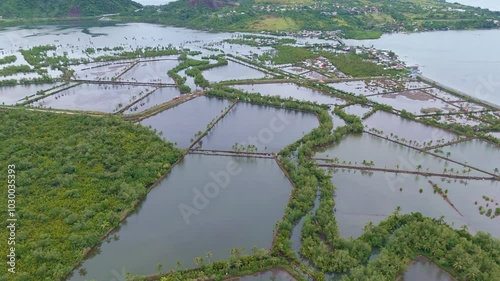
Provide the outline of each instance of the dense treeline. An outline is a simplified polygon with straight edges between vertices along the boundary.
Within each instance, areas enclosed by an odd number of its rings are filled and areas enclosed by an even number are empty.
[[[9,66],[2,68],[0,68],[0,76],[10,76],[15,75],[21,73],[25,74],[28,73],[34,72],[34,71],[30,66],[26,65],[11,65],[13,66]]]
[[[16,170],[17,219],[16,238],[17,271],[15,275],[10,275],[8,280],[59,280],[71,272],[74,265],[83,260],[83,251],[99,243],[103,235],[112,227],[116,227],[123,215],[133,209],[138,200],[148,192],[147,187],[154,183],[161,175],[165,174],[182,155],[182,151],[174,148],[172,144],[163,142],[155,133],[144,127],[126,122],[116,117],[92,117],[81,115],[69,115],[42,113],[20,110],[0,111],[0,164],[4,167],[15,164]],[[7,198],[7,189],[3,188],[0,192],[2,197]],[[6,256],[7,247],[1,247],[1,255]],[[2,181],[7,182],[7,174],[2,172]],[[7,212],[1,214],[1,219],[5,221]],[[2,274],[2,278],[7,278],[5,274],[5,269]]]
[[[419,255],[424,255],[453,275],[459,280],[495,280],[500,274],[500,241],[485,233],[479,232],[473,236],[465,230],[455,230],[442,221],[425,217],[420,214],[400,215],[396,212],[395,214],[382,222],[379,226],[367,225],[365,232],[358,240],[363,240],[378,247],[382,246],[380,254],[372,261],[365,266],[360,266],[353,269],[348,277],[343,277],[342,281],[387,280],[393,280],[405,271],[409,261],[413,260]],[[378,234],[372,235],[375,229]]]
[[[132,59],[150,57],[164,56],[175,55],[180,52],[175,48],[170,46],[164,47],[152,47],[138,48],[132,51],[125,51],[113,54],[114,55],[102,55],[95,58],[94,57],[94,61],[107,61],[127,59]]]
[[[198,60],[187,58],[187,53],[183,52],[179,58],[183,61],[178,65],[166,73],[174,80],[176,84],[179,88],[181,93],[187,93],[191,92],[191,88],[183,83],[187,82],[186,81],[186,77],[181,77],[178,72],[186,69],[185,73],[189,76],[194,77],[194,83],[200,87],[205,88],[210,85],[209,81],[204,78],[201,71],[220,66],[227,65],[228,61],[221,55],[217,56],[213,55],[209,57],[204,57],[203,60]],[[215,59],[218,61],[214,64],[210,64],[210,61],[207,59]]]
[[[51,83],[55,80],[46,75],[42,75],[42,76],[43,77],[27,79],[29,78],[23,78],[18,80],[16,79],[0,80],[0,86],[14,86],[20,84],[24,85],[31,84],[36,84]]]
[[[142,5],[130,0],[109,0],[105,1],[73,0],[48,0],[44,1],[30,0],[19,1],[15,0],[2,0],[0,3],[0,15],[7,19],[24,18],[44,18],[67,17],[74,17],[93,16],[107,14],[117,13],[134,10],[142,7]]]

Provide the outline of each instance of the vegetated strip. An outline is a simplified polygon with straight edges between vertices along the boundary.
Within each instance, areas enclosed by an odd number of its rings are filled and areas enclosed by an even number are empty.
[[[319,167],[336,168],[357,170],[366,171],[375,171],[395,173],[409,174],[413,174],[420,175],[428,177],[429,176],[443,177],[450,178],[470,180],[489,180],[496,181],[500,180],[497,176],[493,177],[468,176],[437,173],[405,170],[392,169],[361,166],[357,166],[336,164],[327,164],[319,163],[318,165]],[[314,160],[325,160],[323,159],[317,158]]]
[[[471,116],[468,114],[483,113],[494,112],[497,110],[491,109],[485,109],[483,110],[474,111],[462,112],[444,112],[438,113],[438,112],[430,114],[423,114],[415,115],[415,117],[425,117],[444,116],[463,115],[469,115],[469,117],[473,117],[472,118],[482,122],[489,123],[491,123],[490,122],[483,120],[475,116]]]
[[[176,85],[177,84],[169,83],[162,83],[140,82],[120,81],[106,81],[102,80],[98,81],[94,80],[86,80],[78,79],[76,80],[69,80],[72,82],[84,83],[89,84],[102,84],[123,85],[142,86],[163,87],[175,87]]]
[[[275,76],[276,74],[266,69],[262,68],[259,67],[252,64],[246,63],[238,59],[231,57],[228,56],[227,60],[228,60],[233,62],[259,71],[270,75]]]
[[[461,138],[461,139],[445,143],[433,146],[427,147],[422,148],[423,151],[427,151],[432,150],[439,148],[446,147],[444,146],[449,146],[460,143],[469,141],[475,139],[479,139],[476,137],[464,137],[466,138]]]
[[[194,149],[190,151],[193,152],[197,152],[211,154],[224,153],[239,154],[243,155],[244,154],[250,155],[265,156],[273,157],[273,154],[275,153],[269,152],[248,152],[242,151],[226,150],[222,150],[202,149]]]
[[[442,191],[443,190],[439,188],[438,185],[433,182],[429,179],[428,182],[434,190],[435,193],[439,193],[440,196],[456,211],[459,215],[463,217],[463,215],[455,206],[451,201],[447,195],[447,193]]]
[[[365,95],[366,97],[379,96],[389,94],[396,94],[401,93],[407,91],[414,91],[428,89],[435,88],[432,86],[427,86],[429,87],[424,87],[420,88],[410,89],[400,90],[388,92],[379,93],[367,95]],[[432,95],[428,93],[425,94],[428,94],[432,96]],[[436,98],[438,98],[437,96]]]
[[[202,151],[198,150],[194,149],[196,150],[191,150],[190,149],[189,154],[198,154],[208,156],[218,156],[239,157],[252,158],[269,159],[274,159],[274,157],[266,155],[258,154],[243,152],[216,152]]]
[[[36,93],[32,95],[26,97],[22,99],[18,100],[18,102],[23,101],[23,100],[28,101],[30,97],[31,98],[34,97],[38,95],[43,95],[55,89],[67,86],[69,83],[65,82],[67,83],[62,83],[64,84],[54,86],[46,90],[39,91]],[[25,99],[27,98],[28,100]]]

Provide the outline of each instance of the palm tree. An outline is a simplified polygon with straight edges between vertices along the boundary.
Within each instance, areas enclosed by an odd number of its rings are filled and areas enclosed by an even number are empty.
[[[203,263],[203,257],[195,257],[194,260],[195,264],[199,267],[201,267],[201,266]]]
[[[235,264],[235,267],[239,270],[241,268],[242,264],[241,260],[237,260]]]

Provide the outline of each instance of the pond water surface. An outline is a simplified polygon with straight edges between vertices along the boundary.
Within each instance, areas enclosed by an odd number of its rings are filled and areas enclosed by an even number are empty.
[[[316,153],[315,158],[338,159],[337,164],[355,166],[364,166],[363,161],[369,162],[373,161],[373,166],[378,168],[397,169],[412,171],[418,171],[438,173],[444,173],[444,167],[448,170],[452,169],[458,171],[469,170],[466,167],[419,151],[390,141],[385,139],[368,134],[351,134],[344,137],[338,142],[323,149],[323,150]],[[487,174],[474,170],[466,175],[475,176],[487,176]]]
[[[45,98],[39,101],[35,102],[35,106],[41,105],[41,107],[59,109],[82,110],[105,112],[110,113],[115,112],[136,100],[149,92],[153,91],[152,87],[116,85],[106,84],[83,84],[78,86],[71,88]]]
[[[119,81],[131,81],[153,83],[174,83],[174,80],[168,76],[167,72],[179,64],[179,61],[178,61],[172,57],[170,59],[166,59],[140,62],[135,66],[120,77]]]
[[[249,67],[245,66],[241,64],[230,61],[228,61],[228,65],[224,66],[221,66],[203,71],[203,76],[211,83],[230,80],[253,79],[263,78],[267,76],[264,73]]]
[[[278,269],[274,269],[268,271],[257,273],[252,275],[248,275],[240,277],[225,279],[225,281],[295,281],[296,279],[292,277],[289,273],[284,270]]]
[[[299,86],[295,84],[289,83],[280,83],[276,84],[256,84],[236,85],[232,86],[232,87],[251,93],[259,93],[266,96],[279,96],[283,98],[287,98],[291,97],[295,99],[306,101],[316,102],[320,104],[324,104],[337,105],[345,104],[344,100],[327,95],[315,90],[304,87]]]
[[[412,140],[420,143],[432,141],[437,145],[437,140],[449,141],[455,139],[456,135],[447,131],[438,128],[425,125],[411,120],[405,119],[397,115],[379,111],[378,111],[362,122],[369,128],[375,128],[383,131],[383,135],[390,135],[390,133],[397,135],[400,139],[404,138],[407,140]]]
[[[458,281],[454,277],[426,258],[421,257],[417,257],[417,259],[411,263],[409,268],[407,272],[403,275],[401,279],[397,279],[397,281]]]
[[[125,111],[124,114],[136,113],[141,112],[150,108],[156,105],[164,103],[170,101],[175,97],[180,95],[180,91],[174,87],[166,87],[158,89],[154,92],[138,102]]]
[[[256,105],[248,103],[239,102],[224,118],[220,120],[210,132],[202,139],[200,143],[203,149],[226,150],[232,150],[235,144],[247,146],[248,145],[255,145],[259,152],[278,152],[286,146],[301,138],[319,125],[319,121],[315,115],[309,113]]]
[[[126,272],[145,275],[155,273],[157,264],[161,263],[165,272],[176,268],[176,261],[181,261],[181,268],[195,267],[194,257],[204,257],[209,250],[212,254],[211,261],[229,258],[231,249],[245,247],[249,254],[253,246],[270,249],[273,238],[273,229],[284,213],[284,208],[289,199],[292,186],[274,160],[193,155],[189,155],[172,169],[170,175],[151,191],[137,212],[128,217],[117,232],[119,240],[101,244],[99,254],[84,262],[83,266],[88,272],[85,277],[78,275],[78,269],[70,280],[94,279],[101,281],[111,281],[119,275]],[[194,209],[193,213],[180,211],[190,207]]]
[[[222,114],[224,109],[231,105],[231,101],[205,97],[199,97],[162,112],[158,114],[143,120],[141,124],[145,126],[150,126],[160,132],[162,132],[162,136],[168,141],[175,143],[181,148],[188,148],[192,143],[196,134],[200,131],[205,131],[208,124]]]
[[[30,85],[22,85],[10,86],[0,87],[0,104],[8,105],[12,105],[21,102],[25,101],[25,98],[34,95],[39,91],[47,90],[59,84],[32,84]]]
[[[362,229],[368,222],[372,221],[375,225],[393,213],[397,206],[401,206],[401,213],[421,212],[425,216],[436,218],[443,216],[448,220],[465,223],[465,219],[463,218],[438,195],[434,194],[432,188],[424,177],[412,175],[407,175],[377,172],[370,174],[362,174],[358,171],[344,172],[339,171],[332,176],[332,182],[336,188],[335,196],[336,208],[335,216],[339,227],[340,234],[345,237],[358,237],[363,233]],[[418,191],[422,189],[422,194]]]

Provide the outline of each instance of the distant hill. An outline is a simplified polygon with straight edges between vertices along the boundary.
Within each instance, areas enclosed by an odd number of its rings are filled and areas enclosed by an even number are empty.
[[[176,0],[160,7],[146,7],[140,11],[122,14],[120,20],[127,20],[159,23],[202,30],[259,32],[264,31],[282,34],[289,32],[310,31],[321,31],[334,32],[344,38],[363,39],[371,39],[380,37],[383,33],[406,32],[415,32],[439,30],[487,29],[500,28],[500,13],[454,3],[449,3],[444,0],[326,0],[319,1],[313,0]]]
[[[76,17],[93,16],[131,11],[142,7],[142,5],[131,0],[0,0],[0,14],[4,19],[19,18],[44,18],[67,17]]]

